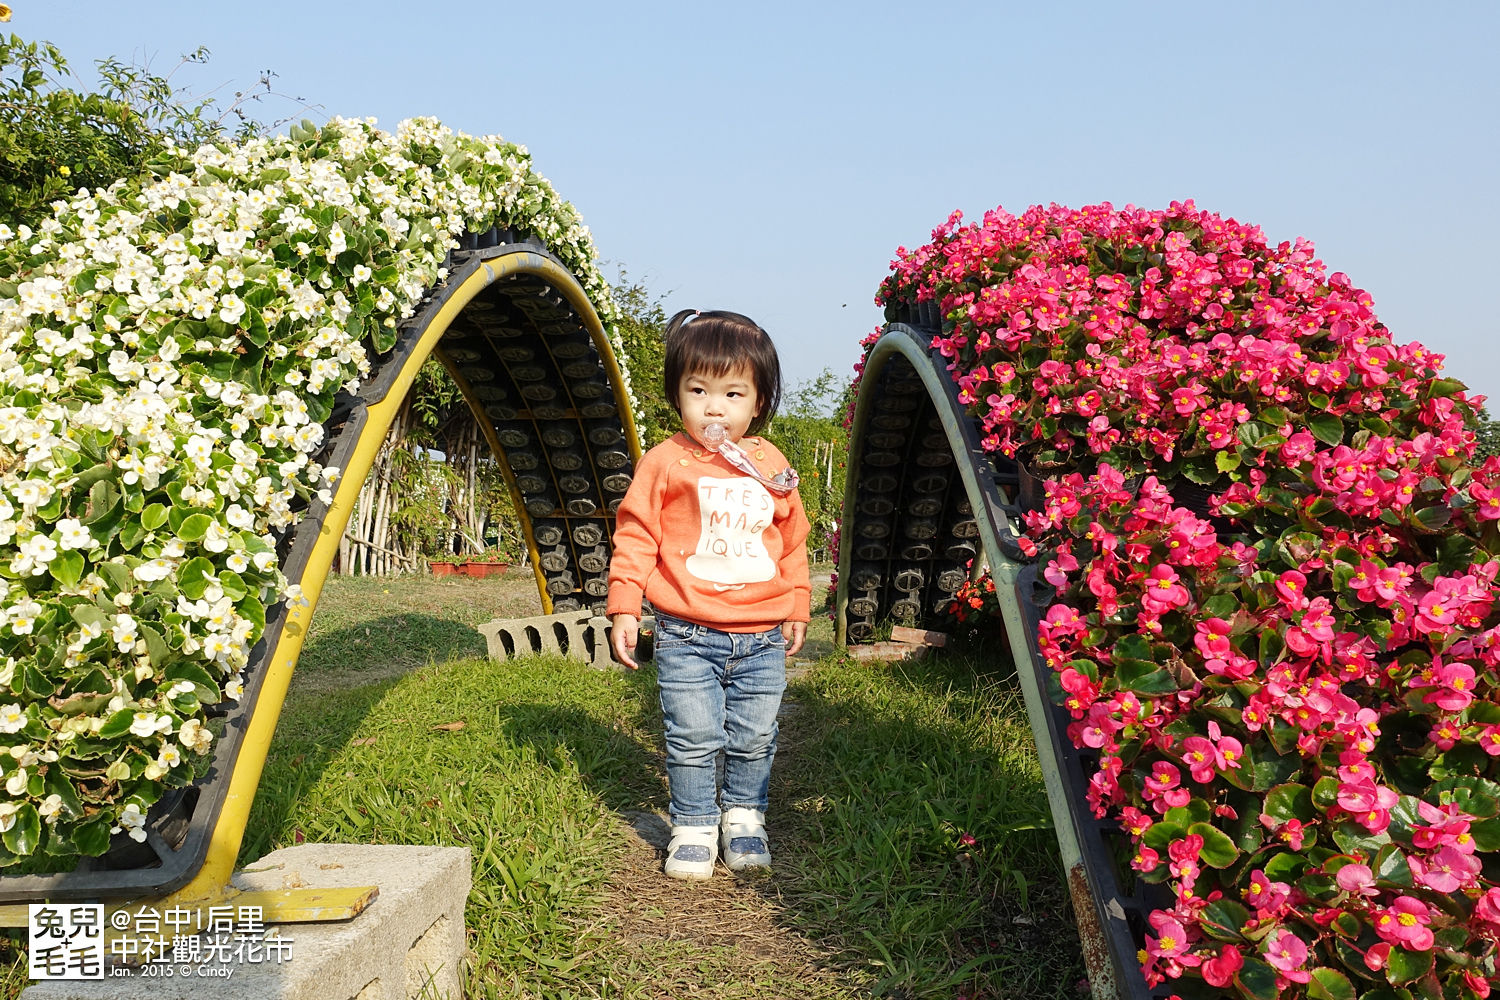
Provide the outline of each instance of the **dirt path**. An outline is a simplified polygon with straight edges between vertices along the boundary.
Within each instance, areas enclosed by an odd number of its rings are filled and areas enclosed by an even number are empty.
[[[616,876],[610,883],[607,909],[620,945],[654,973],[651,983],[639,983],[629,996],[672,998],[844,998],[857,995],[830,948],[802,936],[789,925],[775,875],[736,877],[720,864],[713,879],[694,883],[667,878],[661,870],[671,829],[664,813],[632,812],[621,815],[629,845]],[[778,767],[784,766],[801,742],[796,735],[796,704],[785,701],[780,719],[783,733],[778,752]],[[813,660],[832,651],[832,633],[826,621],[814,622],[804,656]],[[827,572],[814,575],[814,604],[819,603],[828,579]],[[772,829],[772,851],[797,849],[791,841],[778,842]]]

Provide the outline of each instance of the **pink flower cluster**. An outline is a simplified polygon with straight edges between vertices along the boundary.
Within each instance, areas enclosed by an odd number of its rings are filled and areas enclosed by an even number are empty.
[[[923,249],[900,252],[882,298],[939,302],[947,324],[933,342],[986,435],[984,445],[1049,476],[1044,507],[1027,515],[1027,534],[1058,597],[1042,618],[1038,648],[1060,683],[1072,741],[1098,753],[1086,800],[1096,814],[1116,816],[1135,842],[1131,868],[1170,889],[1174,905],[1153,914],[1141,957],[1149,984],[1190,976],[1233,996],[1349,996],[1411,984],[1435,996],[1486,996],[1500,959],[1500,561],[1500,461],[1473,459],[1478,401],[1438,375],[1440,360],[1417,345],[1394,344],[1364,293],[1323,267],[1304,240],[1270,248],[1259,231],[1179,203],[1167,210],[1032,208],[1018,218],[998,210],[968,227],[955,214]],[[1197,483],[1208,506],[1178,502]]]

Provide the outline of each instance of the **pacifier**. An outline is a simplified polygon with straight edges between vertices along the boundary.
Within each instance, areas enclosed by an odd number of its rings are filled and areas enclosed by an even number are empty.
[[[728,427],[721,423],[709,423],[704,426],[700,433],[701,442],[709,449],[717,451],[728,439]]]

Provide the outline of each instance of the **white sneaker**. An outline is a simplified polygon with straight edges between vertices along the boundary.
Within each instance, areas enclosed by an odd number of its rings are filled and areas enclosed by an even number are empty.
[[[672,878],[701,880],[711,878],[714,869],[717,832],[714,826],[673,826],[664,867],[665,874]]]
[[[764,822],[764,815],[761,811],[744,807],[734,807],[725,811],[721,817],[720,832],[722,855],[726,865],[733,871],[744,871],[750,869],[767,869],[772,865]]]

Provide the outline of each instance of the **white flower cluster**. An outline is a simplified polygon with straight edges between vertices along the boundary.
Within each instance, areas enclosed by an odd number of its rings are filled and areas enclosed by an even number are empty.
[[[277,566],[275,547],[306,497],[327,498],[339,471],[316,462],[332,397],[370,374],[370,350],[388,350],[463,232],[501,225],[534,231],[579,279],[609,329],[620,359],[616,312],[586,227],[514,143],[455,134],[430,119],[407,120],[391,135],[367,121],[335,120],[321,129],[304,123],[287,136],[168,152],[153,175],[78,194],[33,228],[0,229],[0,702],[0,732],[25,741],[0,754],[0,865],[34,851],[52,828],[83,853],[98,853],[112,831],[143,839],[144,812],[166,786],[192,779],[184,761],[211,748],[201,705],[239,696],[250,650],[263,629],[267,602],[296,596]]]

